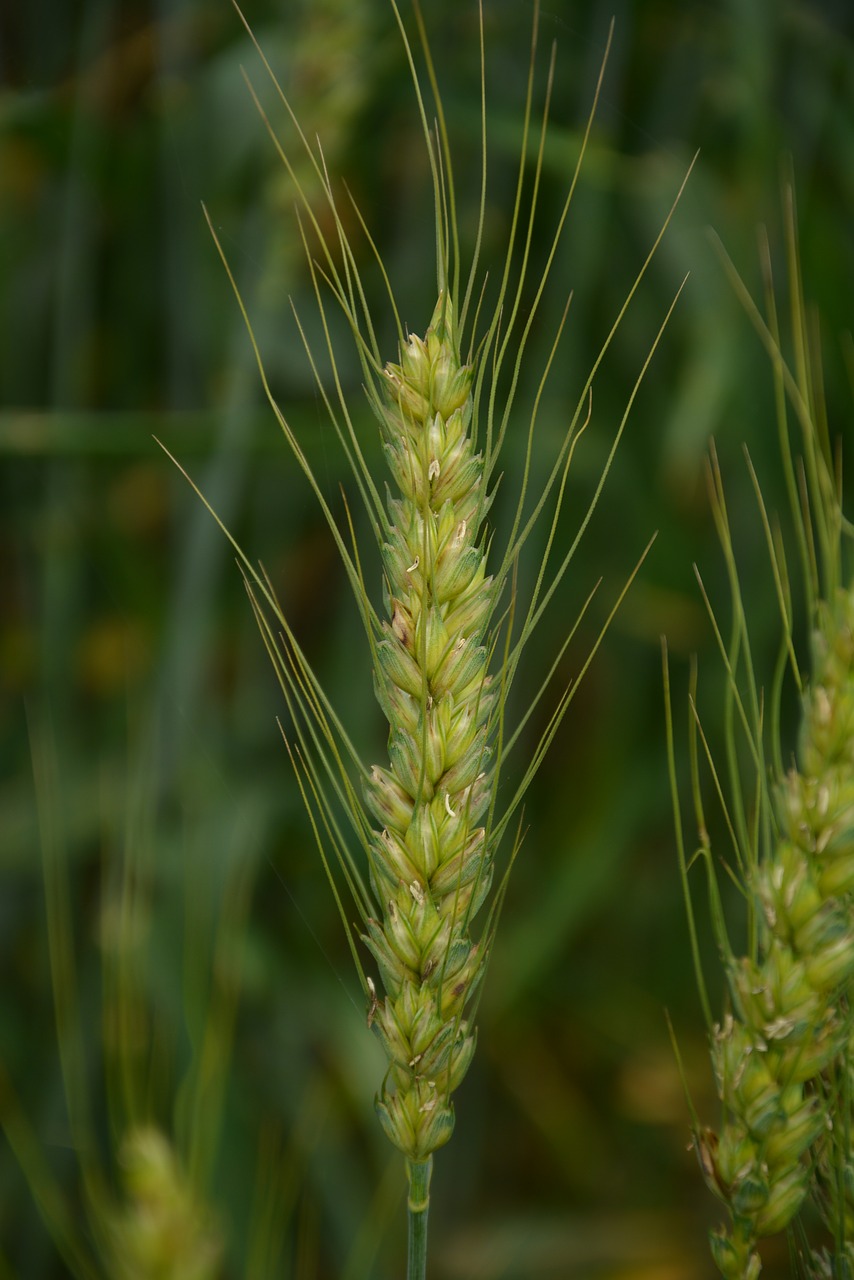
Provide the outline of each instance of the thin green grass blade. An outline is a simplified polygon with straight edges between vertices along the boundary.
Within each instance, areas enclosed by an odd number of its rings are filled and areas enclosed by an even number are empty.
[[[32,1128],[16,1095],[3,1063],[0,1060],[0,1124],[16,1161],[24,1175],[45,1227],[70,1273],[79,1280],[102,1280],[102,1273],[84,1243],[77,1215],[68,1204],[44,1156],[43,1144]]]
[[[513,796],[496,825],[495,833],[500,838],[512,816],[522,802],[531,782],[538,771],[575,695],[583,680],[617,612],[654,543],[656,535],[653,535],[636,564],[627,578],[604,623],[600,629],[577,675],[561,696],[533,752],[532,757]]]
[[[684,280],[672,301],[654,340],[651,345],[631,392],[593,493],[568,550],[540,599],[535,589],[519,638],[510,657],[511,671],[515,668],[525,644],[541,619],[571,562],[598,504],[642,381],[660,341],[684,285]],[[560,511],[563,498],[565,479],[564,475],[553,521],[553,531]],[[547,555],[551,550],[552,541],[552,537],[547,544]],[[567,451],[567,462],[571,460],[571,455]],[[537,587],[543,578],[539,574]],[[502,581],[500,572],[496,581]]]

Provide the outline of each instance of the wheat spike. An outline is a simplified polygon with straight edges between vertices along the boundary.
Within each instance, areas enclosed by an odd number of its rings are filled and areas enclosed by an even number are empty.
[[[488,576],[481,522],[487,507],[482,455],[475,453],[470,438],[472,369],[460,360],[452,302],[442,293],[424,338],[409,337],[398,364],[385,367],[387,398],[381,421],[385,453],[399,492],[388,500],[389,537],[382,550],[387,616],[374,654],[377,697],[389,724],[389,768],[374,767],[366,792],[367,804],[382,826],[372,842],[372,884],[383,919],[369,919],[364,939],[378,963],[386,995],[371,1019],[390,1059],[390,1074],[376,1105],[387,1136],[413,1161],[422,1161],[449,1138],[454,1124],[450,1095],[462,1080],[474,1051],[474,1034],[462,1014],[483,969],[484,953],[470,938],[470,924],[491,886],[492,852],[481,819],[490,797],[490,712],[493,705],[486,637],[496,598]]]

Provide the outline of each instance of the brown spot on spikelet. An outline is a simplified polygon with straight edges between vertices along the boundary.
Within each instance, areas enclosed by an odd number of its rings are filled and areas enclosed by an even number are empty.
[[[392,630],[397,638],[407,649],[411,649],[411,634],[407,619],[403,611],[397,602],[395,602],[391,622]]]

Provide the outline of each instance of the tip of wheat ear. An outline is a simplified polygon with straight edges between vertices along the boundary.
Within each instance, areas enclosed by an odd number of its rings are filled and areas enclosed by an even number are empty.
[[[378,965],[386,997],[372,1005],[370,1020],[389,1057],[389,1069],[376,1108],[387,1136],[413,1161],[422,1161],[450,1138],[454,1121],[450,1095],[463,1078],[474,1052],[475,1036],[463,1013],[482,973],[485,953],[470,937],[470,924],[490,888],[493,850],[480,822],[491,796],[490,719],[495,696],[487,670],[488,656],[484,638],[496,602],[492,580],[486,573],[482,519],[487,507],[483,461],[471,442],[473,366],[461,363],[454,306],[443,292],[424,337],[408,336],[397,363],[386,365],[384,397],[376,403],[386,456],[398,492],[389,498],[390,528],[382,553],[388,614],[377,641],[374,677],[378,699],[389,722],[388,767],[375,767],[366,786],[366,801],[380,825],[372,840],[371,877],[382,918],[369,921],[363,936]]]

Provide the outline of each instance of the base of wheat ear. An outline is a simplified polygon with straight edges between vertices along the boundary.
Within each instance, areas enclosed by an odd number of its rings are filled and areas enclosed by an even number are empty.
[[[454,1121],[450,1095],[462,1081],[474,1052],[475,1036],[463,1013],[483,971],[485,955],[470,936],[470,925],[491,884],[492,854],[482,819],[490,797],[490,713],[494,702],[485,639],[496,600],[491,579],[486,576],[483,518],[488,506],[482,456],[475,453],[470,436],[472,367],[461,362],[451,300],[442,292],[425,337],[409,337],[398,364],[385,366],[387,401],[380,409],[385,453],[399,493],[388,498],[389,534],[383,549],[384,593],[388,616],[375,649],[375,692],[389,724],[389,767],[374,767],[366,791],[367,804],[382,826],[372,842],[370,877],[383,918],[368,920],[364,940],[378,963],[386,995],[381,1000],[373,989],[369,1019],[389,1057],[390,1071],[376,1104],[385,1133],[411,1161],[423,1161],[450,1138]]]

